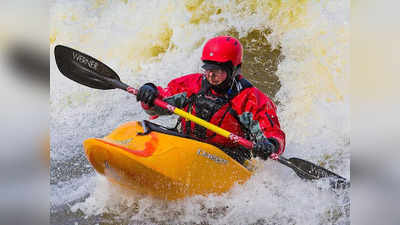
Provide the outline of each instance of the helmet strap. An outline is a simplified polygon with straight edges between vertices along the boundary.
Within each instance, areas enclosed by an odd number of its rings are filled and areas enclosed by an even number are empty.
[[[232,80],[234,80],[237,75],[240,74],[241,70],[241,64],[237,65],[237,66],[233,68],[232,76]]]

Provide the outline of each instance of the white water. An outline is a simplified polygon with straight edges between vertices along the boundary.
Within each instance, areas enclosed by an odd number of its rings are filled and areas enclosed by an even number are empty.
[[[169,1],[143,0],[135,1],[73,0],[56,0],[51,3],[50,39],[51,45],[51,152],[52,162],[63,162],[82,157],[83,153],[81,144],[85,138],[103,136],[123,122],[148,118],[134,98],[119,90],[101,91],[81,86],[63,77],[57,70],[52,52],[55,44],[63,44],[82,51],[103,61],[117,72],[123,81],[135,87],[146,82],[152,82],[164,86],[173,78],[199,70],[201,47],[208,38],[233,29],[239,33],[239,38],[244,38],[253,30],[272,30],[267,39],[273,47],[279,48],[284,58],[279,64],[276,74],[279,78],[281,87],[274,100],[280,102],[278,115],[283,129],[287,135],[286,157],[294,156],[316,162],[323,162],[325,166],[348,178],[350,174],[349,131],[349,110],[347,84],[349,73],[349,2],[343,0],[333,1],[265,1]],[[87,216],[115,213],[134,225],[136,220],[151,224],[153,220],[168,223],[179,223],[203,221],[213,224],[250,224],[255,222],[285,224],[326,224],[340,206],[344,196],[337,197],[334,193],[324,189],[325,183],[307,183],[301,180],[289,169],[275,162],[267,161],[262,169],[243,186],[236,186],[232,191],[221,196],[195,197],[168,204],[117,190],[101,178],[93,177],[86,182],[83,174],[78,181],[89,188],[81,188],[76,192],[74,186],[75,178],[68,179],[68,174],[60,175],[68,181],[58,182],[60,187],[53,187],[51,195],[52,205],[63,205],[67,200],[57,200],[61,192],[71,193],[69,203],[89,193],[87,199],[70,207],[73,212],[81,211]],[[346,224],[350,219],[342,215],[334,224]],[[228,207],[225,211],[214,214],[206,211]],[[172,124],[166,117],[155,122],[167,124]]]

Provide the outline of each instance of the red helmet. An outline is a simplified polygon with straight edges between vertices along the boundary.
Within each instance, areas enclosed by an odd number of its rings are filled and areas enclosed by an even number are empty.
[[[230,36],[219,36],[208,40],[203,49],[201,60],[204,61],[212,61],[221,63],[225,63],[230,61],[235,68],[242,63],[242,46],[240,42],[236,39]]]

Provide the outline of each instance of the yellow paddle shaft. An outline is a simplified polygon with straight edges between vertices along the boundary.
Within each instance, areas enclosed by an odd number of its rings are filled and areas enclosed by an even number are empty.
[[[197,117],[178,108],[174,108],[174,113],[184,118],[202,126],[224,137],[229,138],[229,137],[231,134],[231,133],[217,126],[202,119]]]
[[[253,149],[253,142],[250,141],[236,135],[217,126],[197,117],[191,114],[169,104],[161,100],[156,98],[153,103],[158,106],[169,110],[169,111],[174,113],[184,118],[202,126],[222,136],[227,138],[236,143],[238,143],[243,146],[249,149]]]

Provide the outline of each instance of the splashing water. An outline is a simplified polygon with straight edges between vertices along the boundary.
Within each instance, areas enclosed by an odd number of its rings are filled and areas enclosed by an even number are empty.
[[[164,86],[172,79],[185,74],[199,71],[201,49],[206,40],[217,35],[228,34],[239,38],[244,46],[243,75],[278,103],[278,115],[283,129],[287,135],[286,157],[296,156],[319,164],[349,178],[350,157],[349,148],[349,104],[347,86],[349,70],[349,2],[344,0],[332,1],[281,1],[277,0],[217,1],[190,0],[184,1],[158,0],[114,1],[96,0],[84,1],[53,0],[51,6],[51,27],[50,31],[51,55],[51,223],[63,224],[79,223],[134,224],[334,224],[350,224],[346,191],[330,192],[324,182],[311,183],[302,181],[289,169],[270,160],[262,163],[262,167],[245,185],[237,185],[229,192],[219,196],[198,196],[174,202],[161,202],[111,185],[103,178],[94,174],[83,153],[82,142],[88,137],[103,137],[124,122],[148,118],[134,98],[119,90],[101,91],[84,87],[63,77],[56,68],[53,51],[54,45],[61,44],[72,47],[95,57],[107,64],[117,72],[123,81],[135,87],[148,81]],[[171,117],[158,118],[156,122],[165,125],[174,125]]]

